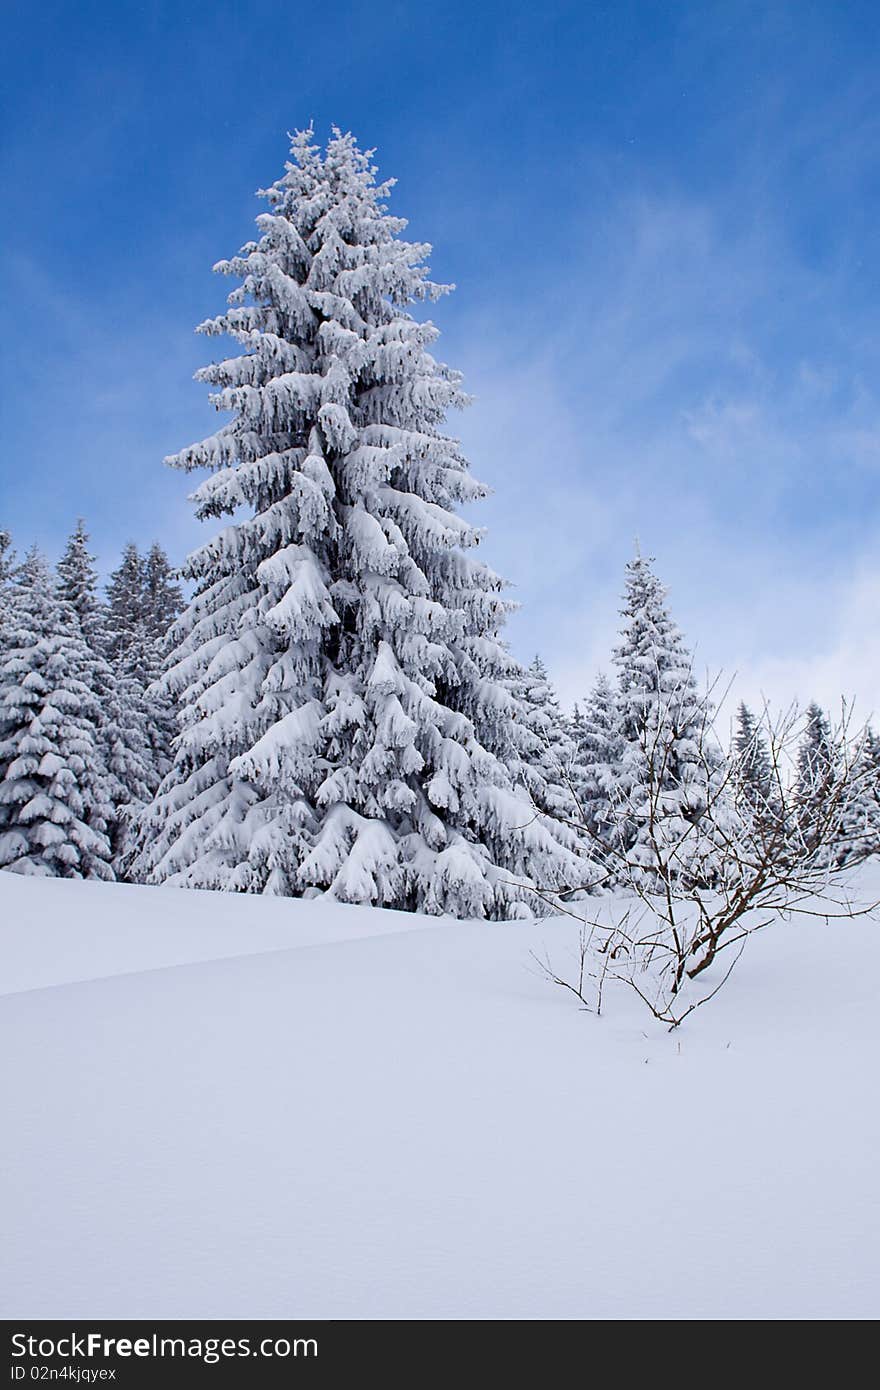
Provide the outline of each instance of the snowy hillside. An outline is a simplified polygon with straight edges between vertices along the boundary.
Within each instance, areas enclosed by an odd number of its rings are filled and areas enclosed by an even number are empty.
[[[0,873],[3,1159],[0,1303],[5,1317],[318,1317],[867,1318],[880,1314],[880,1201],[877,1184],[880,928],[873,920],[782,926],[754,939],[726,989],[677,1034],[667,1035],[623,997],[597,1022],[530,968],[529,948],[565,949],[577,930],[569,922],[471,924],[319,903],[57,880],[35,881]],[[880,886],[874,867],[862,872],[866,894]]]

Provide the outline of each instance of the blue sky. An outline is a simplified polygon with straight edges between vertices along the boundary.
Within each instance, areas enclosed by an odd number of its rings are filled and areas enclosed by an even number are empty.
[[[191,329],[221,307],[226,288],[209,267],[252,235],[256,190],[280,174],[290,131],[313,120],[320,136],[334,123],[353,130],[397,183],[393,209],[409,218],[411,235],[434,243],[434,275],[459,287],[435,309],[444,358],[463,369],[476,403],[454,425],[494,497],[482,506],[487,559],[512,581],[521,606],[510,635],[523,658],[540,647],[568,700],[580,693],[612,644],[622,569],[637,537],[671,587],[672,608],[704,666],[739,672],[739,690],[751,698],[858,695],[863,711],[880,707],[880,502],[880,341],[880,109],[876,103],[880,10],[874,3],[674,3],[670,0],[528,4],[278,3],[79,3],[4,6],[7,53],[0,162],[4,280],[0,517],[22,546],[35,538],[54,556],[81,512],[106,569],[126,540],[161,538],[177,561],[201,536],[185,499],[191,481],[162,467],[162,457],[212,430],[216,419],[192,373],[210,354]]]

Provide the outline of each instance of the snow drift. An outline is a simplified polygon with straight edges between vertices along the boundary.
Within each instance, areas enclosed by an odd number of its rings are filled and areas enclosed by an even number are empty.
[[[530,968],[530,948],[565,952],[578,930],[572,922],[462,923],[324,903],[0,876],[3,1160],[0,1310],[5,1317],[704,1318],[871,1318],[880,1313],[880,1200],[877,1187],[880,929],[873,920],[781,925],[754,939],[725,990],[678,1034],[666,1035],[624,995],[601,1021],[581,1012]],[[865,891],[880,890],[880,874],[872,865],[861,872]]]

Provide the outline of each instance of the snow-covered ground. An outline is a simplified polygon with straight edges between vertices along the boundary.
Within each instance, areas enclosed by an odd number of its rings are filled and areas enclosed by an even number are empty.
[[[532,970],[528,951],[546,944],[561,959],[576,930],[571,923],[495,925],[435,921],[368,909],[127,886],[25,880],[0,872],[2,1182],[0,1312],[7,1317],[256,1317],[871,1318],[880,1314],[880,1106],[880,926],[872,920],[780,926],[753,940],[726,989],[676,1035],[667,1035],[628,998],[611,1000],[608,1016],[596,1021]],[[880,875],[864,873],[865,893],[880,892]]]

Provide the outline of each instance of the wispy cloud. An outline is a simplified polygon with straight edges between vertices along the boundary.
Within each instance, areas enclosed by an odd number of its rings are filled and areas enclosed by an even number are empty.
[[[743,233],[728,226],[718,212],[676,195],[630,198],[608,209],[565,271],[566,307],[561,315],[549,299],[523,313],[481,317],[458,326],[469,384],[478,399],[462,429],[477,472],[488,477],[497,493],[490,505],[489,557],[512,578],[525,605],[510,629],[520,654],[543,650],[567,699],[579,697],[611,650],[623,564],[638,538],[672,588],[672,607],[706,667],[738,672],[743,690],[770,689],[776,698],[835,698],[845,691],[873,704],[880,668],[869,643],[857,651],[856,624],[870,621],[868,599],[880,577],[873,565],[880,522],[875,496],[880,447],[880,399],[867,384],[875,372],[877,349],[862,336],[858,313],[847,307],[850,339],[840,329],[840,283],[817,274],[788,253],[770,223]]]
[[[283,126],[339,119],[379,146],[382,173],[402,175],[393,205],[437,244],[436,269],[462,289],[436,310],[445,357],[463,368],[476,405],[458,424],[475,469],[496,491],[478,511],[489,532],[485,552],[524,605],[509,629],[518,653],[544,652],[567,700],[580,695],[613,644],[623,566],[638,538],[671,588],[672,608],[705,667],[740,671],[743,688],[786,697],[856,691],[873,706],[879,665],[870,633],[880,554],[880,343],[878,339],[876,42],[862,5],[683,4],[648,18],[638,5],[521,7],[514,20],[453,4],[441,16],[416,6],[406,27],[386,5],[349,24],[331,73],[306,65],[293,93],[280,90],[252,117],[230,112],[225,87],[209,79],[226,61],[224,29],[169,13],[160,25],[122,5],[113,24],[76,13],[49,47],[35,18],[7,130],[7,338],[17,357],[4,375],[4,521],[55,551],[79,510],[87,515],[106,564],[129,534],[145,541],[158,530],[177,559],[202,535],[185,501],[188,480],[161,468],[162,455],[210,431],[215,420],[191,373],[205,355],[190,326],[220,307],[224,290],[207,268],[251,234],[252,188],[273,177]],[[272,15],[277,42],[317,51],[337,34],[339,16]],[[410,74],[390,103],[367,54]],[[63,126],[78,158],[58,159],[57,130]],[[261,62],[259,25],[241,43]]]

